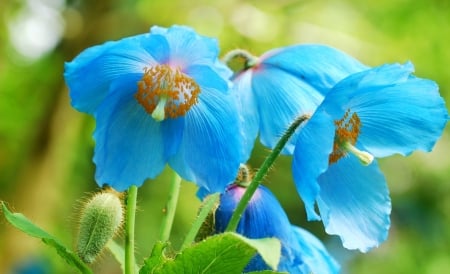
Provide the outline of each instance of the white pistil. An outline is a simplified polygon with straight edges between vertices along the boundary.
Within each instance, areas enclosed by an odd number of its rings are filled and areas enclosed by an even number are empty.
[[[374,156],[369,153],[365,151],[362,151],[358,149],[350,143],[349,142],[345,142],[343,146],[345,149],[347,151],[351,153],[357,157],[363,165],[368,165],[372,163],[374,158]]]
[[[167,102],[168,99],[167,96],[161,96],[159,99],[159,100],[156,107],[153,111],[151,115],[153,119],[159,122],[163,121],[165,118],[165,106]]]

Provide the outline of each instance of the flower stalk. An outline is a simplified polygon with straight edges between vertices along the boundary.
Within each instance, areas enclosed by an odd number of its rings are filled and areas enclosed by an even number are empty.
[[[246,190],[238,204],[230,220],[226,229],[227,232],[232,232],[236,230],[240,219],[253,195],[258,188],[262,181],[262,180],[268,172],[271,167],[292,135],[293,135],[298,127],[304,122],[311,117],[308,115],[303,115],[294,120],[294,121],[289,127],[284,134],[280,139],[272,151],[267,157],[256,174],[251,182],[248,186]]]
[[[197,235],[203,224],[213,208],[217,205],[219,201],[220,195],[219,193],[215,193],[213,194],[212,194],[206,198],[204,203],[200,209],[200,210],[197,217],[191,227],[180,249],[181,250],[182,250],[187,247],[194,242],[195,239]]]
[[[134,274],[136,270],[135,267],[134,244],[135,218],[137,198],[137,186],[133,185],[129,187],[127,194],[126,205],[125,232],[125,274]]]
[[[165,242],[169,239],[172,227],[175,214],[178,201],[179,194],[181,182],[181,177],[173,170],[173,176],[170,185],[168,200],[164,209],[164,213],[160,232],[160,236],[159,238],[161,242]]]

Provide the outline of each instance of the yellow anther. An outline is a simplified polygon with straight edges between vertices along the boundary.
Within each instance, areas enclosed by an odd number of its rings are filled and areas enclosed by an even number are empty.
[[[167,65],[156,65],[149,68],[145,68],[143,78],[137,83],[138,89],[135,95],[136,100],[143,106],[147,113],[151,114],[156,121],[161,121],[168,117],[171,118],[176,118],[180,116],[184,116],[190,109],[194,105],[198,102],[198,96],[200,92],[200,88],[196,82],[190,77],[183,73],[178,69],[174,69]]]
[[[342,118],[334,122],[336,127],[335,134],[335,138],[333,146],[333,151],[329,157],[329,164],[335,163],[349,152],[355,155],[364,165],[368,165],[372,162],[374,157],[367,152],[362,151],[358,149],[354,146],[357,140],[360,133],[361,126],[361,122],[359,117],[356,112],[352,112],[348,109]]]

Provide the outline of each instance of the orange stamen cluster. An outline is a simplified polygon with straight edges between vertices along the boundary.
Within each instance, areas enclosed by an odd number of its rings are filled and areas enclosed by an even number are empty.
[[[164,109],[166,117],[175,118],[185,115],[193,105],[198,102],[198,96],[200,92],[200,88],[194,80],[177,69],[173,69],[167,65],[156,65],[149,68],[145,68],[143,77],[138,83],[138,90],[135,96],[136,100],[144,107],[147,113],[152,114],[156,107],[161,97],[166,97],[167,99]]]
[[[329,164],[335,163],[340,159],[346,155],[346,151],[340,147],[346,142],[350,143],[350,144],[354,146],[360,133],[361,123],[359,116],[354,112],[350,115],[351,112],[349,108],[341,119],[337,120],[336,119],[334,123],[336,127],[335,134],[335,138],[333,146],[333,151],[329,157]]]

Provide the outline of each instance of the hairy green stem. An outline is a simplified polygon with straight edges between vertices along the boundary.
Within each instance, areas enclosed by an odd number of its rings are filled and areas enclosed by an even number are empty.
[[[165,207],[164,212],[160,233],[160,238],[159,236],[160,241],[165,242],[169,239],[171,231],[176,210],[179,194],[181,182],[181,177],[173,170],[173,177],[170,184],[169,196]]]
[[[240,219],[253,195],[261,183],[262,180],[268,172],[270,168],[288,141],[290,137],[294,134],[299,125],[300,125],[308,119],[309,119],[309,115],[302,115],[295,120],[289,127],[284,134],[280,139],[272,151],[267,157],[261,166],[246,190],[238,204],[230,220],[226,229],[227,232],[232,232],[236,230]]]
[[[193,242],[194,242],[195,238],[211,210],[215,205],[218,202],[220,195],[218,192],[207,197],[204,203],[200,209],[200,211],[197,217],[191,227],[191,228],[186,236],[184,241],[181,247],[181,251],[182,250],[188,246]]]
[[[127,194],[126,203],[125,231],[125,274],[134,274],[136,271],[135,267],[134,244],[135,219],[137,197],[137,193],[138,187],[132,184],[128,190]]]

